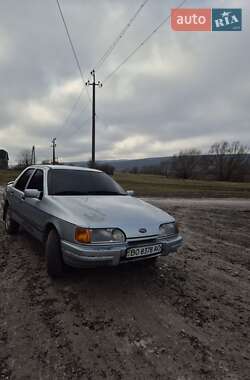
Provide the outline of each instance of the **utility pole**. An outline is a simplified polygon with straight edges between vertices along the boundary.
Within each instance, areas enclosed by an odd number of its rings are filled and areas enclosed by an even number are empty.
[[[52,146],[51,144],[52,148],[52,154],[53,152],[52,159],[52,163],[54,166],[56,162],[55,155],[56,142],[56,138],[53,138],[52,141]]]
[[[32,152],[31,161],[32,165],[35,165],[36,163],[36,157],[35,150],[35,146],[32,147]]]
[[[101,87],[102,87],[102,83],[100,81],[96,82],[95,71],[94,69],[91,73],[91,74],[93,78],[93,82],[91,83],[88,79],[88,82],[86,82],[86,86],[92,86],[93,93],[92,96],[92,164],[94,168],[95,162],[95,120],[96,116],[95,107],[95,101],[96,99],[95,94],[95,90],[96,86]]]

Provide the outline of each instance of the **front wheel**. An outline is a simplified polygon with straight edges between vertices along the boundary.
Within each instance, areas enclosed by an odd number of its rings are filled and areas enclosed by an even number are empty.
[[[65,268],[65,265],[63,261],[61,250],[61,243],[60,238],[58,234],[55,230],[51,230],[48,235],[45,248],[45,253],[47,261],[47,267],[48,275],[52,277],[59,277],[63,276]]]
[[[6,206],[4,217],[4,224],[6,233],[11,235],[17,233],[19,228],[19,224],[11,218],[9,206]]]

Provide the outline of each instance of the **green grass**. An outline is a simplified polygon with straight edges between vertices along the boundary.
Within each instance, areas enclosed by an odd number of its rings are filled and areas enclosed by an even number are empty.
[[[20,171],[9,169],[11,170],[0,170],[0,186],[4,186],[7,183],[15,179],[20,173]]]
[[[250,198],[250,183],[227,182],[207,181],[192,180],[170,179],[162,176],[156,175],[130,174],[122,173],[117,173],[113,178],[127,190],[134,190],[137,196],[160,197],[182,197],[191,198],[210,197],[221,198],[223,197]],[[14,170],[0,170],[0,186],[4,186],[8,182],[14,179],[19,175],[20,171]]]
[[[250,183],[226,182],[210,181],[192,180],[170,179],[162,176],[156,175],[131,174],[121,173],[117,173],[114,177],[117,182],[127,190],[134,190],[137,196],[151,196],[156,197],[160,196],[167,197],[216,197],[214,198],[223,197],[231,197],[250,198]]]

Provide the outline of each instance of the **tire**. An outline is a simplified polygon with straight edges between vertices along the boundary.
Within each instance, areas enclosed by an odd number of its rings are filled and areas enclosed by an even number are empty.
[[[12,235],[17,233],[19,229],[19,224],[11,218],[10,211],[10,210],[9,206],[6,206],[4,216],[4,224],[6,233]]]
[[[65,271],[65,265],[63,261],[61,250],[61,245],[60,238],[56,230],[52,229],[49,233],[46,242],[45,248],[45,252],[47,263],[47,271],[49,276],[55,278],[62,277]]]

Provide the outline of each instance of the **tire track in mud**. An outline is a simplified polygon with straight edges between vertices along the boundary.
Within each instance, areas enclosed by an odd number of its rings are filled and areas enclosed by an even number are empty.
[[[9,360],[10,356],[9,352],[6,352],[6,348],[8,340],[8,335],[6,327],[1,324],[0,329],[0,379],[3,380],[7,380],[11,378],[11,370],[9,366]],[[3,320],[4,316],[2,312],[0,314],[0,319]]]
[[[211,229],[208,213],[202,218],[202,210],[182,207],[168,208],[180,220],[186,240],[186,246],[176,255],[160,259],[156,266],[147,268],[142,265],[109,269],[74,271],[67,274],[64,279],[53,281],[47,277],[42,247],[25,234],[6,239],[0,225],[0,242],[4,248],[0,261],[0,292],[4,307],[0,310],[0,345],[5,347],[0,374],[10,378],[55,379],[145,379],[149,378],[160,379],[247,379],[250,371],[249,359],[249,299],[250,283],[246,263],[248,252],[243,246],[242,264],[231,262],[228,257],[235,254],[236,248],[227,243],[227,234],[221,234],[220,241],[210,239],[217,225],[230,229],[230,213],[226,212]],[[249,212],[232,214],[240,224],[250,221]],[[210,218],[216,218],[212,210]],[[232,239],[237,230],[232,231]]]
[[[217,289],[209,292],[204,281],[201,277],[190,279],[192,274],[183,279],[183,273],[180,277],[175,273],[179,270],[174,266],[174,281],[170,274],[159,278],[162,288],[161,294],[155,289],[148,293],[149,297],[160,300],[162,306],[162,312],[166,313],[170,310],[175,310],[177,317],[183,317],[183,319],[178,321],[180,328],[178,332],[178,341],[182,340],[183,344],[189,342],[189,350],[196,359],[201,363],[199,376],[205,375],[212,379],[217,378],[227,378],[228,372],[234,372],[237,367],[245,368],[245,377],[242,370],[242,378],[246,378],[250,368],[249,363],[250,351],[248,345],[250,333],[249,324],[249,317],[247,317],[246,310],[250,310],[241,302],[239,306],[231,301],[229,305],[224,297],[217,293]],[[239,318],[233,318],[232,313],[232,309],[241,314],[245,317]],[[227,308],[230,304],[229,310],[229,318],[227,315]],[[241,342],[241,348],[239,349],[239,342]],[[191,372],[195,374],[195,368]]]
[[[99,271],[95,272],[90,270],[76,272],[69,276],[69,281],[76,278],[77,280],[73,287],[60,288],[60,292],[66,303],[69,307],[68,311],[73,315],[74,324],[72,330],[77,331],[82,328],[89,337],[89,350],[93,359],[94,354],[97,366],[101,366],[103,370],[99,371],[108,378],[132,378],[137,374],[140,379],[140,368],[144,367],[144,371],[147,371],[147,377],[166,378],[148,359],[138,345],[144,335],[133,317],[129,319],[124,307],[127,303],[127,299],[128,295],[126,291],[121,291],[125,298],[121,301],[115,292],[113,294],[113,305],[109,305],[110,301],[108,297],[112,297],[112,290],[110,286],[103,288],[104,303],[103,305],[99,289],[107,278],[112,281],[115,278],[127,282],[121,270],[121,277],[115,270]],[[83,297],[82,292],[86,287],[90,287],[92,292],[85,292]],[[100,353],[96,355],[97,350],[105,351],[104,355]],[[98,282],[98,272],[102,278]],[[81,278],[82,272],[85,279]]]
[[[54,292],[53,283],[46,275],[44,257],[39,257],[37,264],[37,269],[34,273],[33,265],[29,265],[28,272],[32,274],[27,278],[26,290],[30,297],[30,307],[36,310],[38,317],[47,329],[49,333],[50,347],[43,353],[45,362],[47,357],[52,367],[51,371],[53,378],[64,379],[79,379],[83,377],[90,379],[92,379],[92,370],[81,365],[81,361],[79,355],[73,351],[71,342],[67,335],[67,330],[64,325],[62,317],[64,310],[64,305],[60,303],[61,299],[58,299],[58,293]],[[40,265],[44,267],[42,271]]]
[[[72,352],[72,347],[71,342],[68,338],[65,332],[62,320],[60,319],[61,313],[56,308],[55,304],[56,300],[52,298],[47,298],[49,299],[39,301],[39,316],[46,327],[48,328],[50,336],[51,343],[53,344],[56,353],[51,355],[51,352],[47,351],[45,353],[46,357],[48,353],[53,358],[49,357],[49,362],[54,362],[53,366],[52,371],[54,378],[76,379],[81,378],[86,375],[88,378],[92,378],[92,372],[89,368],[85,368],[81,365],[80,358],[77,354]],[[32,295],[34,294],[31,290],[30,293]]]
[[[188,264],[186,268],[187,272],[193,277],[198,276],[194,283],[198,289],[197,296],[199,296],[194,298],[196,307],[192,306],[186,310],[186,306],[189,306],[189,301],[193,299],[192,295],[193,291],[187,283],[184,287],[184,292],[188,300],[188,305],[182,300],[179,302],[178,311],[186,317],[196,321],[196,317],[192,312],[197,309],[199,313],[198,316],[198,327],[200,323],[200,313],[203,308],[206,317],[201,326],[205,330],[207,324],[210,329],[209,336],[214,335],[210,328],[210,324],[219,336],[224,329],[225,335],[221,340],[224,345],[221,350],[221,354],[225,353],[225,348],[229,344],[234,347],[229,349],[230,363],[233,371],[238,364],[237,360],[242,362],[242,368],[249,367],[250,349],[249,345],[250,329],[249,321],[250,309],[249,297],[248,296],[250,279],[247,264],[249,261],[250,252],[248,248],[250,244],[250,238],[246,231],[246,241],[243,246],[244,252],[240,260],[228,260],[228,249],[235,249],[234,245],[227,241],[227,235],[222,233],[218,248],[218,240],[210,238],[210,226],[208,222],[206,230],[201,227],[203,222],[202,217],[196,219],[195,217],[189,218],[189,215],[184,212],[182,216],[187,240],[193,241],[198,240],[195,249],[193,243],[190,248],[187,244],[183,251],[185,258],[181,264]],[[191,252],[195,254],[190,261],[185,252],[191,248]],[[247,216],[248,222],[245,226],[249,225],[249,212],[243,211]],[[199,230],[201,238],[197,238],[197,231]],[[240,350],[237,342],[242,341]],[[169,287],[167,287],[165,294],[169,294]],[[222,277],[220,270],[227,274]],[[186,221],[191,219],[192,221],[189,225]],[[197,228],[194,228],[193,221],[195,221]],[[231,232],[233,241],[235,241],[235,237]],[[233,231],[237,237],[237,230],[233,230]],[[243,378],[247,378],[246,372]],[[203,271],[205,276],[200,275]],[[234,217],[237,213],[233,212]],[[239,216],[237,222],[239,225]],[[212,240],[208,251],[208,247]],[[220,264],[216,264],[219,260]],[[198,273],[196,269],[200,269]],[[176,303],[172,303],[174,307]]]
[[[36,353],[34,360],[38,366],[42,367],[39,371],[43,378],[49,378],[53,372],[53,378],[80,378],[84,375],[88,378],[111,378],[118,379],[123,378],[122,373],[129,373],[131,378],[133,377],[134,368],[128,371],[125,367],[126,363],[121,358],[124,353],[117,349],[115,344],[109,336],[109,332],[106,332],[107,328],[113,329],[113,319],[100,317],[91,315],[87,318],[83,316],[84,319],[81,324],[85,329],[89,330],[89,338],[92,342],[89,346],[91,364],[96,360],[95,365],[90,369],[86,369],[79,365],[79,356],[76,364],[76,350],[72,350],[72,342],[65,336],[65,332],[63,326],[62,309],[70,303],[67,292],[61,298],[56,283],[54,289],[44,270],[44,265],[43,258],[35,253],[37,249],[32,241],[26,241],[27,235],[23,234],[17,238],[7,238],[8,243],[13,245],[10,254],[12,258],[11,267],[14,261],[14,270],[11,274],[15,274],[20,270],[19,276],[23,281],[23,291],[25,295],[25,305],[21,305],[31,314],[35,315],[35,324],[40,332],[45,335],[49,332],[50,338],[56,346],[59,355],[52,356],[49,363],[46,357],[47,348],[43,349],[35,346],[31,338],[26,335],[25,338],[30,338],[30,342],[33,346]],[[115,356],[115,360],[109,360],[113,357],[104,358],[97,352],[101,349],[102,343],[97,339],[93,339],[93,335],[101,331],[105,332],[103,339],[109,338],[109,348],[114,347],[112,355]],[[75,320],[80,321],[79,314],[79,309],[77,313],[78,318],[71,313],[73,309],[70,304],[70,322],[74,321],[73,326],[80,327]],[[124,330],[117,328],[115,335],[118,340],[124,337]],[[55,365],[48,369],[43,368],[49,366],[53,360]],[[152,369],[149,376],[154,375],[155,371],[152,364]],[[64,280],[61,285],[59,281],[59,290],[63,286]],[[70,358],[73,356],[72,360],[65,360],[65,358]],[[97,360],[101,361],[99,366]],[[100,367],[96,371],[95,367]],[[53,293],[56,288],[56,294]],[[141,349],[136,347],[137,351]],[[73,276],[70,280],[74,280]],[[63,305],[58,307],[60,303]]]
[[[0,380],[7,380],[11,378],[11,369],[9,365],[10,353],[6,348],[8,341],[8,327],[6,322],[7,318],[6,311],[5,311],[3,303],[1,302],[3,299],[5,288],[1,282],[0,291],[0,322],[1,320],[0,327]],[[8,253],[9,255],[8,245],[6,241],[1,241],[0,258],[0,276],[4,271],[8,264]]]
[[[55,299],[50,298],[46,289],[49,285],[48,279],[42,284],[41,279],[42,273],[46,276],[43,258],[33,253],[25,234],[22,239],[8,238],[12,246],[9,256],[16,251],[9,263],[5,268],[11,270],[12,275],[18,272],[18,277],[22,279],[22,289],[15,295],[19,297],[19,301],[8,310],[8,305],[11,300],[7,293],[13,293],[13,286],[17,289],[18,284],[14,281],[14,284],[10,283],[6,288],[6,296],[5,299],[8,313],[14,313],[13,318],[5,318],[10,328],[12,323],[18,325],[22,332],[14,332],[9,342],[5,342],[6,347],[10,346],[9,351],[15,346],[14,340],[16,335],[20,337],[21,344],[25,350],[29,351],[28,346],[32,347],[29,353],[26,354],[29,361],[30,368],[34,367],[37,378],[41,378],[70,379],[68,378],[77,379],[84,375],[88,375],[87,371],[77,363],[77,355],[73,356],[71,350],[70,343],[66,338],[58,320],[59,312],[55,306]],[[17,366],[20,366],[19,352],[15,365],[12,371],[14,378]],[[18,312],[23,318],[22,324],[18,320]],[[35,378],[30,374],[28,377],[26,371],[25,378]],[[23,314],[23,312],[28,313],[29,317]],[[42,336],[41,340],[38,334]]]
[[[156,360],[160,358],[159,362],[163,359],[167,352],[171,352],[170,347],[176,345],[175,341],[175,337],[182,341],[182,346],[185,346],[183,353],[187,354],[187,351],[191,351],[192,355],[196,355],[202,363],[201,368],[197,372],[197,376],[206,375],[210,374],[212,379],[214,373],[213,368],[211,365],[212,355],[207,345],[203,342],[198,337],[194,336],[192,332],[188,333],[183,330],[177,331],[175,335],[167,337],[171,340],[171,344],[167,349],[164,341],[160,344],[156,342],[159,340],[159,331],[156,336],[147,333],[144,325],[144,332],[137,324],[136,318],[134,323],[130,324],[130,326],[125,326],[120,324],[120,332],[118,329],[117,334],[123,338],[125,337],[128,342],[135,348],[133,355],[137,355],[136,360],[142,361],[153,368],[154,368],[154,376],[156,376]],[[70,293],[69,297],[74,300],[73,308],[76,309],[80,320],[84,320],[83,325],[95,331],[92,324],[92,320],[86,319],[86,310],[82,306],[78,296],[75,300],[75,293]],[[164,369],[165,375],[158,372],[157,376],[160,378],[165,378],[166,374],[166,366]],[[183,272],[180,276],[176,276],[176,281],[183,280]],[[115,321],[110,321],[115,329]],[[135,310],[135,313],[140,315],[140,311]],[[142,289],[137,289],[140,294]],[[152,359],[153,355],[155,356],[153,362]],[[177,270],[173,266],[172,270]],[[157,276],[153,276],[154,281]],[[162,288],[162,283],[160,283],[160,288]],[[171,374],[170,378],[175,375],[170,373]],[[182,361],[181,356],[178,360]],[[97,332],[99,328],[97,323]],[[168,282],[172,283],[172,279]],[[183,347],[178,349],[181,351]],[[143,320],[141,317],[141,323]],[[121,344],[123,343],[121,339]]]
[[[228,245],[232,250],[232,245],[225,239],[225,234],[221,235],[220,251],[214,248],[218,240],[210,238],[209,224],[207,222],[208,229],[202,229],[203,219],[194,215],[190,219],[190,214],[186,208],[181,209],[175,206],[174,210],[168,209],[172,214],[177,213],[178,217],[182,222],[187,243],[183,250],[183,260],[178,255],[175,260],[173,275],[169,272],[159,276],[158,280],[163,289],[160,299],[164,304],[173,306],[178,313],[190,321],[194,329],[200,329],[200,334],[207,329],[208,336],[219,335],[223,329],[234,349],[234,353],[229,352],[230,360],[230,366],[221,366],[225,369],[223,376],[228,376],[228,367],[234,371],[237,366],[237,360],[241,361],[243,369],[249,364],[250,352],[248,345],[250,335],[249,320],[250,310],[248,297],[249,287],[249,273],[246,264],[249,258],[249,250],[244,247],[245,251],[239,263],[245,268],[241,274],[235,267],[235,261],[238,265],[239,260],[229,260],[225,262],[225,255]],[[211,358],[211,353],[215,356],[221,355],[221,364],[223,362],[228,341],[222,338],[222,342],[217,342],[217,349],[210,349],[207,364]],[[213,277],[219,282],[219,286],[213,285],[214,289],[210,289],[207,285],[214,282],[210,274],[211,266],[215,267],[216,277]],[[217,257],[213,256],[218,252],[218,257],[224,265],[223,270],[226,274],[226,284],[220,273],[221,266],[217,265]],[[242,351],[240,355],[237,342],[242,339]],[[191,341],[199,341],[198,337],[191,334]],[[234,295],[232,297],[232,290],[228,287],[235,283]],[[189,281],[197,290],[197,296],[193,289],[189,285]],[[194,221],[197,225],[198,235],[193,225]],[[157,298],[157,290],[153,289],[153,295]],[[232,312],[235,308],[237,317],[233,317]],[[216,334],[211,331],[211,323],[215,329]],[[199,244],[189,244],[189,241],[195,241]],[[248,234],[245,242],[250,242]],[[199,344],[196,348],[198,350],[203,344]],[[245,216],[250,214],[244,210]],[[211,244],[212,239],[212,248],[207,249]],[[216,369],[219,374],[220,368]],[[215,374],[210,378],[214,378]]]
[[[80,378],[83,376],[90,378],[111,378],[118,379],[123,378],[122,374],[130,372],[124,366],[122,355],[117,348],[116,342],[112,333],[114,328],[114,321],[112,317],[98,314],[92,304],[91,312],[86,312],[86,308],[79,301],[79,295],[82,283],[81,278],[81,272],[73,272],[68,278],[55,282],[48,279],[46,273],[28,264],[28,273],[36,273],[29,276],[27,282],[26,289],[30,296],[30,306],[38,312],[39,316],[50,332],[51,340],[55,340],[56,348],[60,356],[55,359],[66,378]],[[65,289],[65,284],[70,283],[75,280],[75,276],[79,276],[79,281],[74,293]],[[80,346],[79,336],[87,341],[86,350],[82,350]],[[110,356],[106,351],[103,355],[99,353],[102,346],[106,346],[107,349],[113,351]],[[40,269],[40,261],[44,260],[39,257],[36,266]],[[93,367],[88,368],[89,362],[96,363]],[[68,358],[65,363],[61,364],[64,358]],[[133,377],[133,370],[129,375]],[[87,297],[87,303],[91,300]],[[57,375],[60,379],[62,375]]]

